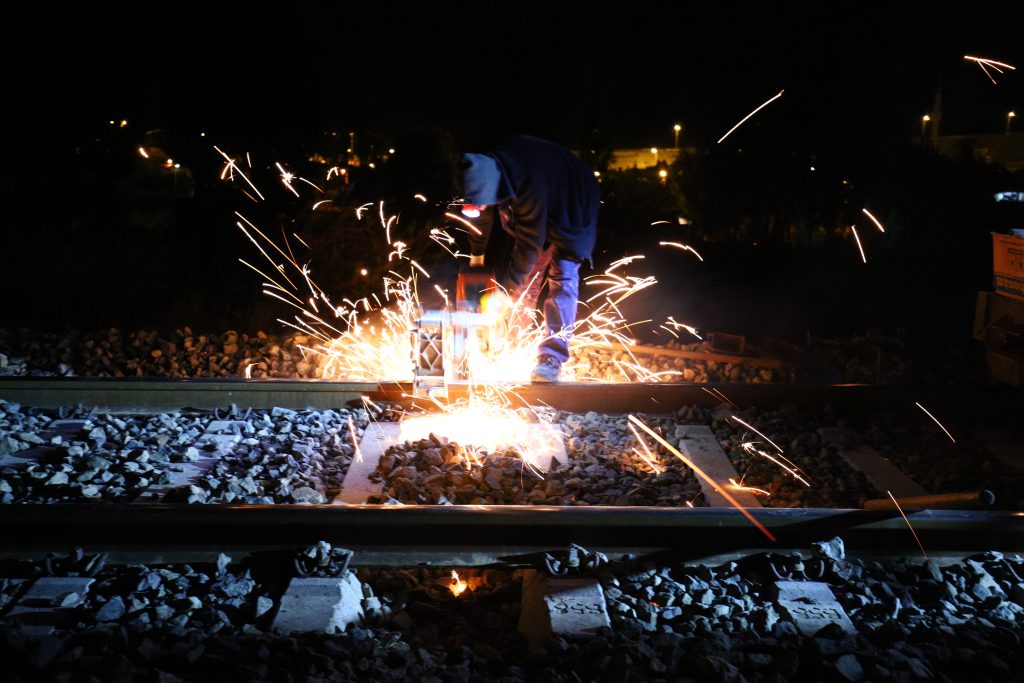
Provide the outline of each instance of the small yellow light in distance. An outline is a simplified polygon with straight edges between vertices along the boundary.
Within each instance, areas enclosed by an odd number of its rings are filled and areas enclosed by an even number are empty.
[[[393,154],[395,153],[395,149],[393,148],[389,148],[388,151],[389,154]]]
[[[594,172],[594,176],[596,177],[600,177],[601,175],[601,173],[600,172],[595,170]]]
[[[667,178],[668,173],[665,169],[661,169],[658,174],[660,178],[664,179]]]
[[[123,128],[127,126],[128,124],[129,123],[125,120],[121,120],[120,123],[120,127]]]
[[[658,149],[656,147],[653,147],[649,149],[652,154],[656,154],[658,153]]]
[[[375,164],[372,162],[368,164],[369,168],[374,169],[375,169]]]
[[[368,274],[368,270],[365,268],[363,268],[359,271],[361,276],[367,276]]]
[[[676,124],[673,126],[673,130],[676,132],[680,132],[682,128],[680,124]]]
[[[201,132],[200,135],[201,137],[205,137],[206,135],[206,133],[205,132]]]
[[[931,117],[927,114],[926,114],[922,116],[922,121],[927,122],[931,120]]]

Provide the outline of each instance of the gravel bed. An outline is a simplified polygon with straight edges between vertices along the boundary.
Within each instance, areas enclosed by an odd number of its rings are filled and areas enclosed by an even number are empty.
[[[359,440],[372,417],[363,409],[227,412],[222,417],[239,425],[239,443],[223,455],[205,451],[198,441],[217,414],[108,415],[79,408],[63,411],[63,415],[85,421],[80,433],[58,435],[51,426],[60,415],[0,400],[0,456],[27,450],[38,457],[26,463],[0,466],[0,503],[129,502],[138,498],[200,504],[325,503],[337,495],[354,455],[353,440]],[[842,418],[827,404],[818,411],[792,408],[734,410],[723,405],[713,410],[685,405],[671,417],[644,418],[674,444],[678,424],[709,424],[740,476],[740,484],[768,491],[758,499],[767,507],[861,507],[865,499],[883,497],[820,436],[822,427],[845,427],[854,438],[876,450],[931,493],[989,489],[995,492],[998,509],[1024,509],[1024,475],[1009,470],[965,432],[954,446],[927,416],[888,414]],[[544,410],[537,414],[560,429],[569,462],[541,475],[528,469],[514,449],[496,453],[477,452],[481,465],[469,467],[464,452],[474,444],[449,443],[444,437],[393,446],[382,458],[374,476],[384,484],[382,494],[369,502],[419,504],[491,504],[705,506],[698,480],[685,465],[649,438],[654,467],[636,453],[640,446],[623,416]],[[750,424],[783,449],[782,455],[731,415]],[[203,471],[187,485],[180,485],[181,473],[194,465]],[[388,408],[374,420],[397,420],[402,412]],[[792,467],[811,485],[806,486],[783,466]]]
[[[68,416],[86,420],[83,429],[77,436],[44,438],[54,419],[52,414],[0,400],[0,456],[32,448],[41,450],[40,458],[28,464],[0,467],[0,503],[57,503],[93,501],[129,502],[150,487],[168,487],[176,470],[212,455],[191,445],[218,416],[175,413],[144,416],[94,414],[80,409],[69,411]],[[219,455],[211,467],[191,485],[167,490],[167,502],[212,503],[323,503],[338,491],[354,454],[352,424],[358,439],[369,420],[364,409],[349,410],[297,411],[277,408],[233,416],[240,425],[241,442],[228,453]]]
[[[849,466],[832,446],[825,444],[817,430],[824,426],[836,426],[840,423],[833,409],[826,405],[821,413],[784,406],[777,410],[751,409],[732,411],[723,406],[711,414],[708,421],[722,446],[729,456],[744,485],[757,487],[767,491],[772,495],[759,497],[762,505],[769,507],[829,507],[852,508],[861,507],[865,499],[877,496],[863,474]],[[810,485],[806,485],[778,464],[759,452],[746,450],[741,444],[755,442],[755,448],[785,464],[787,459]],[[733,414],[754,427],[783,449],[784,461],[776,450],[748,428],[728,417]]]
[[[298,347],[309,343],[309,338],[302,335],[272,335],[260,331],[252,335],[231,330],[213,334],[195,334],[187,326],[166,337],[154,331],[122,331],[117,329],[59,334],[20,329],[14,330],[0,329],[0,375],[111,377],[245,377],[247,372],[254,378],[310,378],[318,376],[315,357]]]
[[[995,494],[998,508],[1024,510],[1024,472],[1012,469],[995,457],[981,444],[977,442],[974,430],[958,421],[955,416],[943,417],[942,421],[955,437],[955,444],[930,418],[914,406],[909,415],[899,416],[886,414],[874,416],[869,421],[858,415],[850,418],[849,424],[860,440],[884,454],[890,462],[930,492],[941,493],[988,489]],[[1016,424],[1016,433],[1009,437],[1024,443],[1024,434]]]
[[[267,681],[324,681],[328,680],[457,682],[482,681],[750,681],[1017,681],[1022,660],[1020,626],[1024,613],[1024,560],[990,552],[945,566],[918,558],[881,562],[844,559],[841,540],[834,539],[800,555],[804,567],[817,566],[858,632],[852,636],[831,625],[807,636],[774,600],[770,563],[796,569],[796,558],[762,554],[718,566],[654,563],[617,558],[597,570],[612,618],[612,627],[582,638],[550,637],[532,644],[516,630],[520,609],[520,575],[504,568],[459,570],[471,588],[457,598],[447,589],[449,571],[428,567],[360,569],[365,617],[342,633],[281,636],[269,631],[286,579],[287,557],[239,562],[222,555],[216,564],[106,566],[97,574],[95,587],[84,600],[61,596],[73,611],[70,626],[38,641],[26,640],[16,620],[0,624],[0,649],[5,679],[14,682],[44,680]],[[43,573],[43,562],[0,562],[0,574],[26,582]],[[322,543],[297,555],[313,559],[340,551]],[[338,562],[315,562],[327,576],[339,571]],[[65,562],[61,569],[72,576],[80,562]]]
[[[396,445],[382,456],[375,473],[375,479],[384,483],[382,494],[369,502],[395,501],[408,504],[623,505],[682,506],[698,497],[700,486],[691,471],[657,444],[649,444],[659,471],[646,464],[631,450],[639,445],[629,430],[625,417],[602,415],[592,412],[582,415],[561,411],[552,416],[563,432],[568,462],[541,474],[525,466],[523,459],[513,450],[502,453],[478,453],[482,466],[470,465],[463,446],[440,437]],[[674,434],[675,420],[647,418],[648,425],[670,437]]]
[[[638,364],[650,373],[671,373],[660,376],[660,381],[702,383],[715,382],[764,383],[792,381],[793,375],[791,371],[783,369],[762,368],[725,362],[684,358],[646,353],[629,354],[624,351],[615,351],[608,349],[572,347],[570,354],[575,376],[585,379],[593,378],[610,382],[631,382],[637,380],[637,373],[630,369],[625,372],[621,369],[621,363],[630,366]],[[665,348],[686,350],[698,353],[708,350],[703,344],[681,345],[671,342]]]

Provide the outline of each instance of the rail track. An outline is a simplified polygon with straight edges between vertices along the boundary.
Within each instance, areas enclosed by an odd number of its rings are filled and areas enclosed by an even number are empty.
[[[688,552],[698,557],[747,548],[797,547],[828,534],[841,532],[865,552],[912,549],[906,524],[892,505],[876,492],[861,509],[763,508],[752,512],[779,540],[773,545],[737,511],[720,500],[701,508],[632,505],[592,507],[481,505],[353,505],[336,496],[331,505],[167,505],[165,497],[149,497],[150,505],[86,503],[50,506],[10,504],[0,506],[0,527],[8,530],[1,545],[11,550],[37,550],[43,545],[96,544],[103,547],[183,546],[224,544],[284,546],[324,539],[388,557],[418,548],[420,555],[442,563],[473,557],[482,563],[570,543],[647,552]],[[845,415],[901,410],[924,401],[937,412],[956,413],[961,420],[983,420],[986,425],[1012,425],[1024,402],[1018,393],[996,389],[941,387],[735,385],[649,384],[565,384],[528,386],[516,391],[516,400],[572,412],[670,414],[680,406],[697,406],[709,410],[721,405],[723,394],[736,406],[815,408],[830,404]],[[362,396],[379,403],[410,405],[410,387],[399,383],[345,383],[309,380],[92,380],[4,378],[0,383],[0,399],[51,410],[78,404],[114,414],[150,414],[178,410],[220,410],[231,404],[245,408],[325,409],[362,405]],[[910,487],[901,493],[922,542],[936,552],[969,552],[984,548],[1020,550],[1024,518],[1018,510],[942,511],[942,507],[989,508],[986,491],[960,491],[912,497],[916,489],[898,472],[881,471],[876,486]],[[1009,469],[1018,455],[1005,431],[998,440]],[[867,471],[878,462],[850,461]]]
[[[775,435],[782,423],[825,410],[832,417],[795,438],[832,443],[845,468],[875,493],[861,495],[862,508],[764,507],[749,492],[733,491],[745,509],[727,506],[719,486],[702,486],[703,506],[663,497],[654,505],[584,505],[587,484],[560,504],[371,504],[374,480],[384,498],[398,494],[382,463],[410,448],[394,420],[413,405],[408,385],[298,381],[5,379],[0,388],[0,420],[32,426],[32,433],[0,430],[0,449],[38,442],[0,457],[0,560],[0,656],[3,675],[23,682],[52,676],[117,680],[170,671],[169,680],[293,680],[297,670],[316,680],[528,680],[660,680],[694,669],[702,680],[902,680],[931,677],[940,666],[957,678],[985,670],[988,680],[1008,680],[1017,659],[1009,633],[1024,610],[1023,563],[1006,553],[1024,553],[1024,511],[1000,498],[1022,453],[1014,432],[1024,401],[1013,392],[981,389],[849,386],[717,385],[571,385],[523,387],[514,400],[544,408],[567,446],[569,463],[553,467],[543,482],[563,482],[594,466],[584,446],[595,432],[624,429],[624,414],[639,415],[720,483],[739,459],[735,443],[750,436],[732,420],[744,415]],[[312,464],[321,448],[344,466],[323,504],[280,504],[296,491],[273,498],[273,504],[222,504],[195,484],[251,466],[263,440],[276,444],[259,467],[281,467],[282,458]],[[952,457],[988,467],[997,509],[988,490],[926,490],[906,457],[883,458],[857,430],[889,416],[901,429],[920,416],[915,403],[955,419],[956,448],[922,429],[883,432],[928,440],[921,452],[934,468]],[[100,495],[99,475],[139,483],[106,500],[83,502],[82,494]],[[608,466],[643,489],[666,475],[640,472],[629,461]],[[589,622],[567,622],[559,616],[562,604],[580,605]],[[393,416],[387,421],[366,420],[365,396]],[[180,488],[217,504],[170,503]],[[676,488],[700,483],[676,461]],[[174,465],[178,480],[158,485],[155,475]],[[415,460],[443,443],[421,438]],[[904,505],[899,511],[879,491],[889,488]],[[359,434],[362,459],[344,443]],[[22,502],[17,496],[35,491],[37,503]]]

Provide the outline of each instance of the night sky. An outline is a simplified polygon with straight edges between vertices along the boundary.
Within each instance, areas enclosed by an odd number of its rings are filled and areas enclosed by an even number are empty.
[[[575,145],[594,135],[614,146],[670,145],[672,124],[682,122],[685,142],[710,143],[755,106],[783,88],[787,94],[755,122],[760,135],[799,135],[810,145],[863,136],[915,135],[941,78],[945,113],[943,132],[1001,132],[1009,108],[1024,108],[1024,74],[1009,72],[994,87],[976,65],[962,61],[968,53],[1024,65],[1019,31],[1024,14],[1021,3],[931,2],[907,3],[614,3],[607,12],[590,3],[489,2],[422,4],[409,8],[397,3],[274,5],[269,13],[175,4],[110,11],[95,7],[26,22],[33,35],[25,49],[5,43],[9,122],[34,133],[16,142],[43,145],[89,134],[95,125],[123,117],[139,128],[205,129],[218,140],[287,141],[325,128],[390,129],[437,123],[466,138],[498,130],[528,130]]]
[[[865,269],[863,282],[817,258],[793,257],[807,280],[776,296],[793,302],[831,276],[859,310],[834,314],[851,325],[904,323],[904,307],[879,320],[857,317],[890,292],[919,236],[971,230],[969,266],[955,240],[944,259],[922,258],[914,281],[927,288],[954,269],[966,270],[963,281],[947,283],[962,303],[948,325],[960,336],[976,291],[991,280],[988,231],[996,224],[978,211],[991,196],[984,168],[966,180],[960,169],[931,160],[927,149],[913,143],[941,85],[943,134],[1003,132],[1011,108],[1022,115],[1014,124],[1024,132],[1024,2],[621,3],[599,10],[596,3],[493,2],[278,4],[259,12],[244,6],[177,4],[79,7],[65,12],[39,5],[7,26],[27,39],[4,41],[6,161],[0,168],[0,203],[7,214],[1,225],[22,260],[2,283],[35,280],[43,300],[24,300],[18,320],[61,308],[63,294],[76,287],[105,292],[106,310],[83,322],[46,314],[45,324],[151,324],[125,316],[177,296],[185,319],[209,293],[258,288],[234,261],[245,246],[234,232],[233,201],[245,201],[217,178],[221,166],[214,144],[236,155],[251,151],[267,172],[271,161],[306,164],[331,130],[399,148],[417,130],[441,131],[455,152],[476,149],[502,132],[538,134],[577,150],[672,146],[674,123],[683,125],[682,146],[695,149],[715,192],[703,198],[706,219],[690,237],[717,238],[745,221],[715,211],[742,195],[754,223],[794,208],[807,216],[826,206],[824,222],[840,224],[867,202],[903,227],[903,239],[872,245],[873,269],[888,245],[892,279]],[[195,200],[162,204],[167,232],[135,230],[134,200],[148,195],[128,183],[142,166],[136,150],[143,143],[161,147],[195,177]],[[619,243],[602,238],[600,258],[614,259],[639,248],[628,241],[637,203],[621,194],[601,214]],[[760,288],[762,255],[751,252],[741,268],[735,239],[714,273],[729,283],[742,271]],[[194,296],[144,291],[131,279],[148,272],[146,258],[179,269],[147,278],[147,288],[194,280]],[[422,189],[418,164],[404,157],[402,195],[421,190],[444,203],[444,192]],[[1022,66],[999,75],[995,86],[965,53]],[[785,94],[751,119],[719,148],[714,141],[755,107],[784,89]],[[282,191],[284,201],[266,209],[268,221],[279,208],[290,222],[303,208]],[[830,246],[855,269],[862,264],[841,236]],[[707,321],[731,329],[758,329],[742,320]],[[800,330],[811,314],[794,307],[792,328]],[[378,187],[364,183],[360,201],[375,201]],[[163,247],[172,232],[180,242],[178,257]],[[111,264],[122,253],[136,254],[137,264]],[[695,281],[671,265],[685,290]],[[926,328],[940,313],[919,314]],[[878,288],[877,296],[865,298],[866,285]],[[211,326],[228,319],[214,310]]]

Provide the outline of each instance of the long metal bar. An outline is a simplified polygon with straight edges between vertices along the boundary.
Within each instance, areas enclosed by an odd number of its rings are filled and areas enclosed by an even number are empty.
[[[146,548],[167,551],[221,544],[293,547],[322,540],[353,549],[420,549],[440,547],[468,552],[480,547],[512,554],[539,547],[562,548],[571,543],[666,550],[694,558],[736,550],[805,547],[811,542],[841,536],[853,552],[901,551],[913,555],[918,547],[898,511],[811,509],[758,509],[754,515],[779,539],[773,545],[736,510],[717,508],[482,506],[325,506],[234,506],[0,505],[0,550],[81,546]],[[950,552],[992,549],[1012,552],[1024,550],[1024,512],[908,511],[909,519],[927,551]]]
[[[968,509],[987,508],[995,503],[995,496],[990,490],[973,490],[960,492],[917,496],[907,496],[898,498],[899,507],[906,509]],[[864,510],[897,510],[897,505],[891,497],[865,500],[863,506]]]
[[[920,387],[845,385],[634,383],[626,384],[562,383],[527,385],[514,390],[513,398],[532,405],[545,404],[560,409],[576,411],[669,413],[684,405],[715,406],[722,402],[704,389],[717,388],[739,407],[774,407],[788,403],[797,407],[819,408],[828,402],[845,411],[880,411],[913,408],[915,402],[924,402],[932,409],[945,408],[962,417],[977,415],[991,416],[1019,414],[1024,406],[1024,394],[1002,387]],[[207,409],[220,408],[236,402],[240,407],[332,408],[355,403],[364,395],[374,400],[410,403],[411,384],[395,382],[361,383],[315,380],[175,379],[130,379],[0,378],[0,399],[45,408],[80,404],[118,411],[145,411],[190,408]],[[451,387],[451,398],[466,394],[467,386]]]

